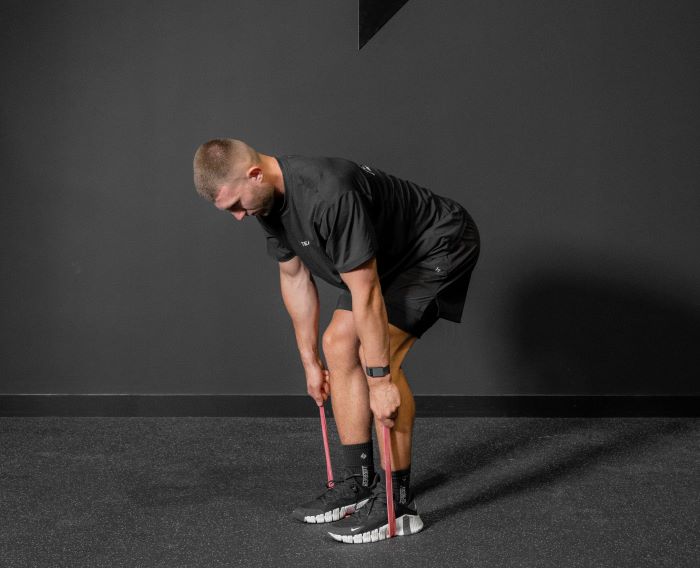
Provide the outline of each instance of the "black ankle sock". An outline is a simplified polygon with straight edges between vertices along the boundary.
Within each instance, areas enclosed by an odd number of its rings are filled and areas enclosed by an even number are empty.
[[[410,465],[405,469],[396,471],[392,471],[392,492],[395,504],[399,503],[403,504],[407,504],[412,500],[413,496],[410,491],[410,471],[411,467]],[[383,489],[386,485],[385,472],[381,469],[379,470],[380,482]]]
[[[357,475],[361,476],[361,484],[366,487],[371,483],[374,476],[373,449],[373,444],[371,439],[367,442],[358,444],[342,445],[345,467],[351,475]]]
[[[392,491],[394,499],[397,503],[406,504],[411,500],[410,487],[410,465],[405,469],[396,471],[392,471]]]

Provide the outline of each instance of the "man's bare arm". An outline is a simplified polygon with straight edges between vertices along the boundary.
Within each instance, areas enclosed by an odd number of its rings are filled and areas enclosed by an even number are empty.
[[[301,261],[297,255],[290,260],[279,263],[281,291],[284,304],[293,322],[298,348],[304,368],[321,364],[318,347],[320,306],[317,288],[312,276],[308,269]]]
[[[366,365],[372,367],[384,367],[390,364],[390,338],[387,313],[376,268],[376,258],[373,257],[352,271],[339,274],[351,292],[354,321],[360,341]],[[375,417],[385,426],[391,429],[394,425],[394,418],[401,402],[399,389],[393,382],[391,372],[382,378],[368,378],[370,401],[370,407]]]
[[[354,321],[358,336],[360,340],[366,364],[371,367],[384,367],[390,364],[390,348],[388,320],[377,269],[376,258],[373,257],[350,272],[340,274],[341,278],[348,286],[351,292]],[[381,381],[372,379],[369,384],[377,384]]]

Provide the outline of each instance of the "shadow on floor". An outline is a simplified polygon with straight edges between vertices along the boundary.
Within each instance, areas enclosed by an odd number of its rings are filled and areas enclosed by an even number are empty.
[[[614,422],[612,428],[600,429],[600,422],[590,433],[587,427],[592,419],[534,420],[520,422],[507,432],[500,428],[490,439],[473,446],[466,445],[442,456],[432,469],[416,481],[413,488],[416,494],[424,498],[440,487],[453,486],[450,506],[422,514],[428,526],[463,512],[520,492],[531,491],[579,474],[607,457],[639,453],[646,447],[660,442],[664,437],[681,435],[691,427],[687,420],[649,421],[637,424]],[[469,477],[478,470],[494,470],[485,477],[494,482],[484,485],[475,484]],[[559,438],[559,445],[539,441]],[[517,460],[507,458],[517,453]]]

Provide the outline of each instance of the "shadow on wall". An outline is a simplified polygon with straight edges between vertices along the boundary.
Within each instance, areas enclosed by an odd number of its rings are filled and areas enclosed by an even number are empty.
[[[519,288],[508,313],[513,352],[520,370],[534,392],[569,394],[699,394],[697,378],[700,372],[700,315],[697,303],[683,301],[650,286],[647,281],[621,279],[614,276],[554,269],[550,266],[533,272]]]

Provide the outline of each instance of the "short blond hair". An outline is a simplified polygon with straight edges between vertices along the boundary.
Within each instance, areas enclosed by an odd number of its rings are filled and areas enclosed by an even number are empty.
[[[236,139],[224,138],[226,139],[212,139],[203,144],[196,150],[193,162],[194,184],[199,195],[212,202],[216,200],[220,187],[229,180],[237,175],[242,175],[242,170],[256,164],[260,164],[260,157],[257,151],[244,142]]]

